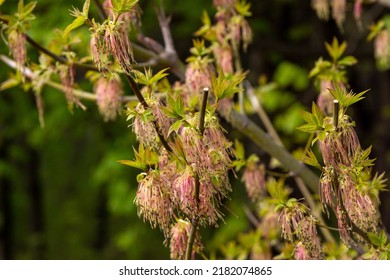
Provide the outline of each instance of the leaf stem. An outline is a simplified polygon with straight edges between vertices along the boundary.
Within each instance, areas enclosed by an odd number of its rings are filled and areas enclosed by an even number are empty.
[[[336,99],[334,99],[333,102],[333,121],[335,129],[337,130],[339,122],[339,112],[340,108],[339,101]]]
[[[209,88],[207,87],[206,86],[203,90],[203,96],[201,109],[200,114],[199,127],[199,131],[202,136],[204,132],[204,127],[205,115],[206,111],[207,103],[209,92]]]

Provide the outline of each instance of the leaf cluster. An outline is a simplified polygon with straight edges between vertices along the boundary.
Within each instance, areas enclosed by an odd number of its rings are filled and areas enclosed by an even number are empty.
[[[16,13],[12,15],[0,15],[0,19],[1,19],[7,22],[8,28],[10,30],[17,30],[21,32],[25,32],[29,22],[35,19],[35,17],[32,13],[35,8],[37,3],[36,1],[30,2],[28,4],[24,5],[24,1],[23,0],[19,0],[18,5],[18,9]]]
[[[70,10],[70,14],[75,17],[77,18],[75,19],[74,19],[72,23],[67,26],[64,31],[64,37],[68,36],[71,31],[83,25],[86,20],[88,19],[88,15],[90,6],[90,0],[86,0],[83,6],[83,8],[81,12],[78,8],[74,7]]]
[[[236,93],[242,92],[242,88],[239,86],[241,83],[245,78],[246,74],[244,73],[237,73],[234,75],[226,75],[221,71],[219,71],[219,75],[217,76],[213,76],[211,81],[212,85],[213,93],[217,101],[227,97],[231,97]]]
[[[316,78],[332,81],[335,83],[339,82],[344,83],[347,81],[345,67],[354,65],[357,63],[357,59],[352,56],[343,56],[346,50],[347,46],[346,42],[342,42],[341,45],[335,37],[330,45],[326,41],[325,46],[331,59],[332,60],[324,60],[322,57],[317,60],[313,69],[309,72],[309,77],[318,77]]]
[[[140,144],[138,150],[138,151],[133,147],[135,158],[135,160],[119,160],[118,162],[125,165],[140,169],[140,170],[145,171],[158,163],[158,156],[154,150],[153,152],[153,149],[149,147],[144,147],[143,144]]]
[[[137,4],[139,0],[112,0],[113,10],[118,13],[118,15],[131,11],[136,4]]]

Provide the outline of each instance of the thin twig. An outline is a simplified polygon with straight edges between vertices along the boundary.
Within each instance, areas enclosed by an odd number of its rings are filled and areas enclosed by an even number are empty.
[[[73,94],[77,97],[87,100],[94,101],[97,99],[96,94],[78,89],[73,89]],[[50,80],[42,82],[46,85],[59,90],[63,92],[66,92],[67,88],[61,84]],[[1,60],[7,65],[13,69],[17,69],[15,61],[4,55],[0,55],[0,60]],[[21,74],[28,78],[29,79],[33,80],[35,77],[33,72],[27,67],[23,67],[21,70]],[[135,96],[124,96],[120,99],[122,103],[134,102],[138,101],[137,97]],[[166,96],[166,93],[154,93],[154,96],[158,98],[162,98]]]
[[[206,110],[208,97],[209,92],[209,88],[205,87],[203,90],[203,94],[202,105],[200,113],[199,127],[199,131],[202,136],[204,132],[204,123]]]
[[[159,5],[155,5],[157,6],[156,10],[157,16],[161,30],[164,42],[165,47],[165,51],[169,54],[173,54],[176,55],[176,51],[173,40],[169,25],[171,19],[166,17],[162,1],[161,1]]]

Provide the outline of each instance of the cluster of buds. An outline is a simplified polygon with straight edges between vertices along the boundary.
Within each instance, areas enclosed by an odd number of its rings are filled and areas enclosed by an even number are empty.
[[[69,108],[72,109],[74,104],[75,104],[82,108],[86,108],[84,106],[76,96],[75,97],[74,90],[74,82],[75,70],[74,66],[71,62],[69,65],[59,64],[57,66],[61,82],[61,83],[64,87],[65,97],[67,101]]]
[[[317,104],[318,106],[321,110],[323,112],[327,115],[331,115],[333,112],[333,102],[334,98],[330,92],[330,90],[334,90],[336,88],[345,89],[345,85],[341,82],[336,82],[336,83],[326,79],[320,79],[320,92],[317,99]]]
[[[344,109],[339,109],[337,100],[335,100],[334,116],[324,118],[324,127],[331,127],[319,141],[321,151],[325,165],[320,180],[320,198],[327,211],[328,205],[337,216],[341,239],[347,245],[351,245],[354,237],[363,242],[362,236],[353,234],[357,227],[362,232],[376,232],[379,224],[379,218],[378,203],[375,197],[371,194],[366,186],[370,183],[370,167],[373,161],[368,158],[370,149],[364,150],[361,148],[358,137],[353,127],[355,125],[348,116],[344,114]]]
[[[230,45],[226,43],[222,44],[224,45],[217,44],[213,50],[214,56],[218,65],[224,73],[233,73],[233,58],[232,49]]]
[[[171,189],[171,182],[167,181],[167,176],[164,176],[160,170],[152,170],[140,180],[136,196],[134,201],[138,208],[138,215],[143,217],[144,220],[150,223],[152,228],[159,227],[167,238],[170,233],[170,227],[173,216],[173,207]]]
[[[266,195],[265,169],[264,164],[260,164],[257,162],[248,162],[245,168],[242,176],[242,180],[245,185],[248,197],[254,202],[258,200]]]
[[[106,13],[112,21],[113,20],[117,19],[119,21],[123,22],[122,25],[126,34],[130,31],[132,27],[136,27],[140,25],[141,24],[140,17],[140,11],[138,5],[135,6],[129,11],[122,13],[118,16],[118,13],[115,12],[113,8],[112,0],[105,0],[102,5]]]
[[[130,74],[132,69],[133,69],[132,64],[134,62],[132,46],[127,33],[123,27],[123,21],[115,21],[107,20],[102,24],[94,23],[92,29],[91,42],[90,40],[91,55],[94,62],[100,71],[104,70],[108,67],[110,62],[109,57],[110,53],[114,57],[115,61],[119,64],[121,68],[126,74]]]
[[[156,110],[162,106],[159,101],[147,100],[150,108],[145,110],[140,103],[131,114],[135,115],[133,125],[134,130],[140,142],[154,151],[158,154],[158,163],[156,168],[148,171],[140,181],[135,202],[139,210],[139,214],[154,227],[158,226],[163,231],[166,238],[166,242],[170,244],[172,258],[184,258],[185,247],[189,233],[189,226],[195,221],[198,226],[217,226],[222,214],[219,209],[222,199],[226,198],[231,189],[228,174],[232,164],[231,157],[231,144],[226,138],[215,116],[208,116],[204,118],[204,127],[200,125],[200,113],[185,115],[186,121],[176,131],[173,136],[167,133],[172,123],[162,109]],[[153,121],[160,129],[164,138],[173,137],[171,144],[176,148],[172,151],[161,148],[157,139],[156,130],[153,126]],[[196,236],[191,253],[198,252],[202,247]],[[179,216],[183,221],[172,226],[172,222],[177,221]]]
[[[103,117],[105,121],[115,120],[116,117],[121,108],[121,100],[123,93],[121,81],[118,75],[113,74],[110,76],[101,75],[98,79],[95,84],[94,89],[96,95],[96,99],[98,107],[100,113]]]
[[[310,215],[308,215],[302,205],[298,203],[292,203],[292,205],[286,206],[282,209],[279,217],[279,221],[281,225],[282,235],[285,239],[295,244],[295,258],[300,260],[319,259],[323,259],[324,255],[320,244],[320,240],[316,228],[316,220]]]
[[[182,127],[179,132],[184,154],[186,161],[198,178],[200,185],[200,189],[198,205],[198,213],[187,213],[192,217],[198,217],[202,225],[208,224],[212,225],[216,224],[221,215],[218,209],[219,202],[231,191],[231,187],[227,173],[231,167],[231,156],[230,143],[224,135],[216,119],[214,117],[208,121],[203,135],[200,135],[198,130],[193,127]],[[190,175],[185,179],[180,181],[182,184],[189,180],[194,183],[195,178],[190,179],[191,175],[187,172],[181,176]],[[186,190],[191,193],[180,192],[180,196],[193,195],[191,188],[187,189],[179,188],[183,191]],[[196,116],[191,120],[197,120]]]
[[[242,43],[245,51],[247,48],[248,44],[252,42],[253,36],[252,31],[246,17],[250,15],[249,9],[249,5],[242,3],[244,5],[241,9],[237,9],[236,5],[241,5],[241,3],[237,3],[233,0],[227,0],[223,1],[213,1],[214,5],[218,9],[217,13],[215,17],[217,21],[215,28],[216,35],[219,43],[222,46],[226,45],[228,39],[234,46],[238,46]]]
[[[140,102],[133,111],[134,119],[132,126],[133,126],[133,130],[139,142],[145,146],[158,147],[158,139],[155,128],[153,125],[154,117],[150,109],[145,109],[143,105]]]
[[[190,63],[188,63],[185,74],[185,84],[188,89],[188,93],[191,95],[195,93],[200,93],[203,87],[211,87],[211,79],[213,72],[213,70],[210,64],[211,61],[207,55],[208,54],[196,54],[186,60]]]
[[[187,245],[188,237],[190,236],[191,224],[184,220],[178,219],[171,229],[170,251],[170,255],[171,259],[184,259],[185,257]],[[192,259],[196,258],[195,257],[195,253],[198,253],[202,251],[202,246],[199,232],[196,233],[192,254]]]

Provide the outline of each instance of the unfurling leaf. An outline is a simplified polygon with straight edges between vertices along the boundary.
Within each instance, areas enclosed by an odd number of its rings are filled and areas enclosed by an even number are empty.
[[[304,163],[317,168],[321,170],[322,168],[322,167],[319,163],[316,156],[315,155],[312,150],[309,149],[307,152],[301,159]]]
[[[385,245],[386,245],[387,241],[387,236],[385,232],[383,231],[382,231],[378,234],[372,233],[368,233],[368,236],[373,245],[378,246],[376,247],[381,247]]]
[[[140,144],[137,152],[135,148],[133,148],[135,157],[135,160],[119,160],[118,162],[122,164],[126,165],[140,169],[144,171],[149,167],[157,164],[158,162],[158,158],[157,154],[148,147],[145,148],[142,144]]]
[[[136,4],[137,4],[138,0],[112,0],[113,10],[117,12],[119,15],[123,13],[131,11]]]
[[[322,112],[317,105],[313,102],[312,107],[312,113],[308,112],[303,112],[302,115],[303,119],[308,123],[296,128],[298,129],[305,132],[312,133],[317,132],[323,130],[324,116]]]
[[[90,4],[90,0],[86,0],[83,6],[83,14],[87,19],[88,17],[89,10]]]
[[[232,76],[226,76],[221,71],[218,77],[213,76],[212,79],[212,84],[213,92],[215,96],[218,100],[220,100],[227,97],[230,97],[236,93],[240,92],[241,90],[239,86],[239,84],[243,81],[245,77],[245,73],[240,73],[236,75]]]
[[[64,32],[64,37],[66,37],[70,32],[71,31],[79,27],[85,23],[86,17],[83,15],[79,15],[72,23],[67,26]]]
[[[283,204],[285,203],[288,196],[288,192],[284,189],[284,181],[282,180],[277,181],[274,179],[269,179],[266,184],[268,192],[274,200],[274,204]]]

